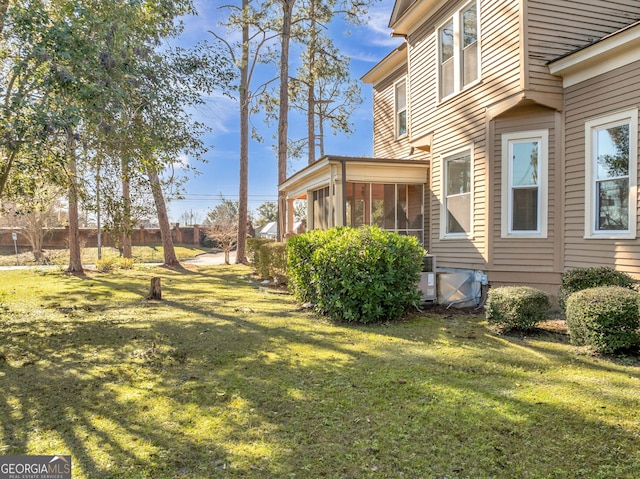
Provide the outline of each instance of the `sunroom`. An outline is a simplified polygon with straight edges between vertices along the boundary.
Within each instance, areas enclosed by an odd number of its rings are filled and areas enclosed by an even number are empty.
[[[286,198],[286,235],[294,234],[294,202],[300,200],[307,201],[307,230],[326,229],[337,226],[352,226],[377,225],[382,229],[416,237],[424,244],[425,207],[424,202],[430,162],[423,160],[407,160],[351,157],[325,156],[292,176],[280,185],[279,190]]]

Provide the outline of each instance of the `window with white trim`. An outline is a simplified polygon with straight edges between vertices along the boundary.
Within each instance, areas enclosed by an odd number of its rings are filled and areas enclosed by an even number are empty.
[[[637,148],[638,110],[634,109],[585,122],[585,154],[586,158],[585,179],[585,238],[604,238],[608,237],[632,239],[636,237],[637,187]]]
[[[396,138],[401,138],[407,134],[407,104],[406,83],[406,79],[403,79],[395,84],[395,128]]]
[[[473,223],[472,216],[472,201],[473,181],[472,174],[473,170],[471,148],[443,157],[442,166],[444,195],[442,216],[443,220],[442,229],[445,237],[466,237],[471,236]]]
[[[480,53],[479,46],[479,25],[478,4],[475,0],[458,11],[438,29],[438,37],[439,99],[444,99],[460,91],[477,81],[480,76],[479,67],[480,63],[479,58]]]
[[[547,237],[548,169],[548,130],[520,132],[502,135],[502,237]]]

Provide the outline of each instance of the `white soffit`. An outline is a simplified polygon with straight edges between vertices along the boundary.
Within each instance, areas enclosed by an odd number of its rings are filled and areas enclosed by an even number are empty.
[[[594,44],[553,62],[549,64],[550,73],[563,77],[563,86],[566,88],[629,64],[636,61],[640,61],[640,24],[611,35]]]

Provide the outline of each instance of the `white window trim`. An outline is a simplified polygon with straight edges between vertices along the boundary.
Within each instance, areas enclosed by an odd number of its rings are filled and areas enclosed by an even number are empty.
[[[396,140],[404,138],[408,136],[409,132],[409,106],[408,83],[406,76],[394,82],[393,86],[394,118],[394,136]],[[405,88],[405,100],[406,128],[406,132],[401,135],[399,134],[398,115],[399,111],[397,105],[397,88],[399,84],[404,82]]]
[[[635,239],[637,235],[637,186],[638,138],[638,108],[634,108],[595,119],[585,122],[585,224],[584,239]],[[597,231],[595,215],[596,206],[594,161],[593,156],[594,133],[599,128],[616,125],[629,124],[629,143],[630,147],[629,158],[629,217],[628,221],[629,229],[624,231]]]
[[[466,146],[446,153],[440,156],[440,206],[440,240],[449,239],[473,239],[474,225],[475,225],[474,216],[474,183],[475,177],[474,170],[475,166],[474,161],[474,145],[473,143]],[[470,231],[466,233],[447,233],[447,183],[446,162],[466,155],[469,155],[470,159]]]
[[[435,31],[436,57],[436,98],[438,104],[446,101],[464,91],[471,88],[480,83],[482,76],[481,47],[481,31],[480,27],[481,23],[480,4],[479,0],[474,0],[467,3],[461,8],[456,10],[452,15],[447,17],[444,21],[439,24]],[[461,20],[462,14],[468,7],[474,3],[476,4],[477,20],[477,30],[478,36],[477,41],[478,45],[477,52],[477,58],[478,78],[461,88],[461,60],[460,56],[462,51],[460,47],[460,42]],[[440,90],[441,92],[440,37],[440,31],[444,26],[453,21],[454,35],[454,88],[453,92],[445,97],[441,97]]]
[[[549,134],[548,130],[533,130],[513,133],[502,134],[502,183],[501,206],[501,238],[547,238],[548,234],[548,148]],[[511,223],[512,219],[511,182],[510,159],[510,149],[511,141],[540,140],[538,172],[540,180],[538,187],[538,229],[534,231],[513,231]]]

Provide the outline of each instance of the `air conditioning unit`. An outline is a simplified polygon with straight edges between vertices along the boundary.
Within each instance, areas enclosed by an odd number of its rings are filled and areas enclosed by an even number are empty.
[[[418,287],[421,294],[421,302],[424,303],[437,301],[436,274],[436,259],[434,255],[425,254],[422,260],[422,264],[420,280]]]

